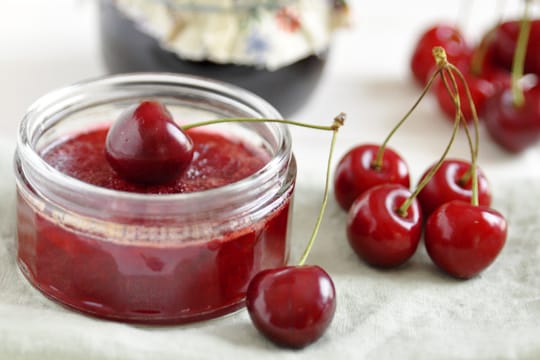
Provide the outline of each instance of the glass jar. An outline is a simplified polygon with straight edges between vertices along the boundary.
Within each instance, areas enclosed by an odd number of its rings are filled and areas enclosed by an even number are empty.
[[[32,105],[20,125],[15,161],[18,200],[17,209],[18,264],[30,283],[50,298],[77,310],[100,317],[132,322],[153,323],[183,323],[216,317],[240,308],[244,302],[246,288],[252,276],[261,270],[286,264],[289,250],[288,237],[296,169],[291,149],[291,139],[286,125],[271,123],[231,123],[218,125],[214,131],[233,134],[264,149],[272,158],[261,170],[246,178],[228,185],[199,192],[163,195],[131,193],[98,187],[65,175],[44,161],[40,155],[44,149],[66,138],[110,122],[128,105],[150,98],[163,102],[175,117],[186,123],[223,117],[254,117],[279,118],[279,113],[259,97],[235,87],[200,78],[178,75],[149,73],[121,75],[85,82],[50,93]]]
[[[102,52],[106,66],[111,73],[142,71],[160,71],[185,73],[208,77],[232,83],[247,89],[261,96],[287,117],[302,107],[315,89],[323,73],[331,43],[333,32],[347,22],[348,9],[344,0],[245,0],[241,1],[219,0],[101,0],[99,14]]]

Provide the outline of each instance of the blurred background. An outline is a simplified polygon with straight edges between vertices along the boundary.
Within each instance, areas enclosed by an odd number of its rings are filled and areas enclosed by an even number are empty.
[[[502,18],[509,18],[519,13],[521,1],[478,0],[474,1],[418,0],[384,2],[380,1],[350,0],[348,25],[338,29],[333,35],[325,66],[317,83],[309,89],[305,102],[291,113],[296,120],[327,124],[338,112],[345,111],[350,117],[336,152],[342,153],[355,144],[362,141],[380,142],[391,127],[404,114],[417,98],[421,89],[413,80],[409,66],[413,48],[421,33],[433,24],[446,23],[458,26],[472,43],[478,41],[486,30]],[[3,9],[0,13],[0,100],[2,107],[0,122],[0,141],[14,141],[18,123],[31,103],[49,91],[81,80],[107,74],[100,38],[100,19],[103,15],[98,6],[99,0],[57,0],[53,2],[36,0],[3,0]],[[411,164],[413,174],[422,171],[426,163],[434,160],[434,154],[410,145],[422,143],[439,151],[450,130],[449,122],[437,119],[443,116],[429,97],[415,115],[419,120],[412,121],[394,140],[395,146],[407,156],[416,156],[421,162],[416,170],[415,163]],[[499,170],[501,163],[491,161],[506,156],[487,141],[480,161]],[[299,138],[311,138],[316,144],[327,139],[327,134],[296,128],[292,132]],[[296,151],[298,157],[326,156],[321,147],[321,151]],[[458,143],[455,148],[458,155],[468,156],[466,142]],[[426,138],[426,127],[430,128],[430,136]],[[512,162],[500,172],[506,173]]]
[[[408,62],[413,46],[419,35],[427,26],[440,22],[456,24],[472,39],[477,40],[485,29],[493,24],[499,17],[512,15],[519,9],[518,2],[486,0],[468,1],[419,0],[384,2],[349,0],[350,26],[336,31],[322,80],[308,103],[295,113],[297,117],[303,118],[310,115],[331,116],[337,111],[348,110],[353,115],[362,111],[362,99],[370,84],[379,83],[374,90],[379,92],[382,87],[389,86],[391,91],[400,92],[410,81]],[[3,0],[3,10],[0,14],[0,81],[2,85],[0,95],[4,113],[0,122],[2,132],[13,134],[17,123],[30,103],[50,90],[84,79],[102,75],[107,72],[101,51],[98,0],[56,0],[52,2],[36,0]]]

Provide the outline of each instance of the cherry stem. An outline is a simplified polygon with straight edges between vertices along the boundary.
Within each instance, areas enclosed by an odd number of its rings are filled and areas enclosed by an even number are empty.
[[[326,170],[324,190],[323,199],[320,207],[319,214],[314,227],[310,238],[302,256],[297,264],[300,266],[304,265],[308,257],[317,235],[323,218],[325,209],[327,204],[330,186],[330,182],[331,164],[337,136],[338,130],[344,123],[346,116],[343,112],[334,118],[334,123],[332,124],[333,132],[327,163]]]
[[[512,89],[513,105],[516,107],[521,107],[525,102],[524,95],[519,83],[520,79],[523,77],[526,51],[530,30],[531,24],[529,16],[529,6],[530,0],[524,0],[525,3],[522,18],[520,22],[520,28],[512,65]]]
[[[456,108],[456,111],[459,111],[460,119],[462,121],[463,127],[465,131],[468,143],[471,153],[471,158],[477,153],[478,145],[478,141],[475,147],[473,143],[472,137],[468,128],[465,117],[461,109],[461,103],[458,91],[457,83],[452,73],[447,69],[445,69],[441,76],[444,85]],[[452,89],[451,89],[447,79],[446,80],[445,74],[451,78],[452,85]],[[470,170],[463,176],[463,180],[466,176],[465,183],[470,176]],[[457,121],[456,117],[453,121]],[[460,182],[462,181],[460,178]]]
[[[468,128],[465,125],[465,130],[469,141],[469,145],[471,149],[471,164],[470,171],[465,174],[459,181],[462,183],[467,183],[469,176],[472,177],[472,190],[471,204],[475,206],[479,205],[478,192],[477,163],[479,148],[479,119],[469,86],[464,76],[460,70],[452,64],[449,63],[448,66],[450,77],[455,87],[457,88],[457,84],[454,76],[454,72],[456,74],[464,87],[471,112],[473,120],[473,124],[475,132],[474,147],[472,145]],[[463,114],[460,107],[455,109],[463,116]],[[455,96],[459,97],[458,92]]]
[[[216,119],[187,124],[180,126],[184,130],[188,130],[197,127],[212,125],[221,123],[240,122],[263,123],[261,122],[270,123],[280,123],[302,127],[320,130],[332,131],[336,130],[336,127],[340,127],[342,124],[336,125],[336,121],[330,126],[317,125],[299,122],[288,120],[280,119],[258,118],[219,118],[221,119]],[[345,117],[343,115],[343,120]]]
[[[313,246],[322,222],[329,195],[330,183],[331,164],[335,146],[338,131],[341,126],[343,126],[346,119],[346,113],[341,113],[335,117],[331,126],[322,126],[281,119],[253,118],[224,118],[211,120],[188,124],[181,126],[182,130],[188,130],[193,128],[221,123],[238,122],[250,122],[281,123],[314,129],[321,130],[333,131],[333,133],[327,162],[325,180],[324,192],[322,201],[317,219],[311,235],[303,254],[298,262],[298,266],[304,265]]]
[[[432,75],[427,83],[424,88],[420,96],[409,110],[403,117],[394,127],[389,133],[378,150],[374,160],[371,165],[373,169],[377,170],[381,169],[382,165],[384,152],[387,145],[390,139],[405,122],[412,113],[417,107],[428,92],[432,86],[435,79],[440,73],[443,70],[439,67]]]
[[[435,165],[430,169],[426,175],[417,186],[415,190],[405,201],[398,209],[397,212],[400,216],[405,217],[408,209],[413,201],[418,195],[423,188],[424,188],[441,166],[446,158],[458,132],[460,123],[459,118],[459,114],[457,114],[454,123],[453,131],[449,141],[442,155]]]
[[[478,115],[469,86],[462,72],[455,66],[447,61],[444,49],[441,47],[434,47],[434,56],[441,56],[440,64],[444,69],[441,75],[442,80],[449,94],[454,102],[456,109],[456,122],[458,114],[463,121],[464,127],[471,152],[471,165],[469,170],[457,181],[464,186],[472,177],[472,190],[471,203],[475,206],[479,204],[478,195],[477,162],[479,147],[479,120]],[[466,120],[461,108],[461,102],[458,90],[458,85],[454,74],[456,74],[465,90],[473,121],[475,133],[474,145],[473,145],[469,129],[466,125]],[[445,77],[446,73],[452,82],[453,91],[451,90]]]
[[[471,63],[470,72],[474,75],[479,76],[483,70],[484,62],[490,43],[492,42],[495,35],[496,27],[492,28],[494,29],[489,30],[480,43],[474,51],[472,56]]]
[[[476,171],[476,161],[479,144],[478,119],[474,103],[470,91],[463,75],[458,68],[448,62],[445,50],[439,46],[433,47],[433,54],[438,67],[438,73],[445,87],[452,99],[456,108],[453,131],[449,141],[442,155],[435,165],[430,169],[426,175],[417,186],[415,190],[398,209],[397,212],[400,216],[405,217],[408,209],[413,201],[432,178],[442,165],[448,154],[451,147],[455,140],[462,120],[465,124],[465,119],[461,107],[461,102],[458,90],[458,85],[453,72],[457,74],[465,89],[470,104],[475,126],[475,144],[473,145],[470,134],[467,128],[465,130],[469,141],[469,145],[471,152],[471,174],[473,177],[473,205],[478,203]],[[445,76],[448,75],[452,84],[453,92]]]

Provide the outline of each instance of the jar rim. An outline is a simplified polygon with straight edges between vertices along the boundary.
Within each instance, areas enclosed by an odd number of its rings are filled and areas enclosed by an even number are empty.
[[[75,190],[89,197],[110,198],[126,201],[146,201],[163,204],[178,201],[196,202],[202,199],[218,196],[227,197],[241,196],[248,189],[256,188],[261,184],[272,180],[276,175],[276,170],[291,160],[291,136],[287,125],[279,123],[264,123],[264,125],[276,132],[279,137],[279,144],[273,157],[259,170],[253,174],[238,181],[222,186],[201,191],[185,193],[165,194],[146,194],[115,190],[91,184],[67,175],[50,165],[42,158],[34,147],[33,140],[34,132],[38,131],[49,114],[58,109],[63,109],[65,100],[77,101],[89,89],[95,90],[100,88],[145,85],[166,85],[179,86],[217,93],[235,101],[255,111],[265,118],[282,119],[278,111],[262,98],[240,87],[215,80],[191,75],[167,73],[131,73],[93,78],[56,90],[41,97],[30,106],[19,126],[16,155],[22,163],[23,171],[25,162],[31,163],[32,168],[41,178],[46,179],[54,187]]]

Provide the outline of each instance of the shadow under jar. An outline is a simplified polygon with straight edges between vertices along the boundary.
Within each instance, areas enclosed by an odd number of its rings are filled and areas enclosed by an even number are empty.
[[[44,160],[43,153],[51,146],[96,128],[107,127],[126,107],[145,99],[155,99],[165,104],[174,116],[184,123],[226,117],[262,117],[279,118],[280,114],[261,98],[235,87],[188,76],[146,73],[114,76],[82,83],[53,92],[38,100],[28,111],[20,125],[16,154],[18,262],[20,269],[32,285],[49,297],[67,306],[91,315],[128,322],[167,324],[193,322],[227,314],[243,306],[246,288],[252,277],[261,270],[287,264],[289,250],[288,237],[296,169],[291,149],[291,139],[286,125],[271,123],[230,123],[210,126],[208,130],[250,145],[268,154],[268,161],[259,171],[238,181],[210,189],[188,193],[164,194],[133,193],[92,185],[65,174]]]
[[[184,73],[207,77],[231,83],[250,90],[268,101],[286,116],[293,114],[305,104],[316,87],[322,75],[330,47],[333,31],[345,23],[348,12],[345,1],[315,0],[246,0],[233,2],[222,0],[201,0],[197,1],[177,0],[168,1],[162,0],[100,0],[100,28],[102,53],[109,72],[116,73],[151,71]]]

